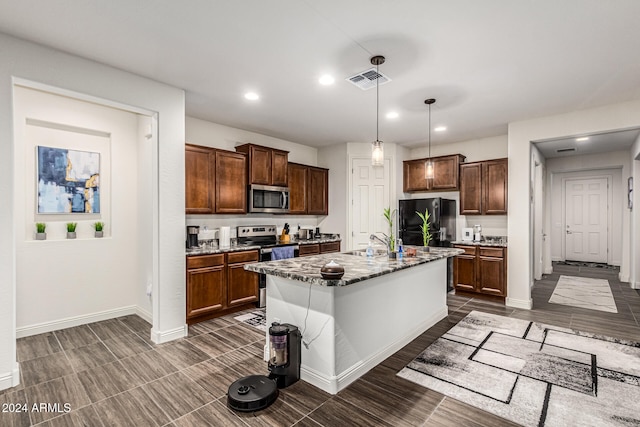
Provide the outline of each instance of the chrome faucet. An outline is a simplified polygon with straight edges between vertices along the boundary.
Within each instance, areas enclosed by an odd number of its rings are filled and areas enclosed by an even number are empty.
[[[388,236],[386,234],[382,233],[385,238],[383,239],[380,238],[374,234],[371,234],[370,236],[370,240],[374,240],[374,239],[384,244],[387,250],[387,255],[390,251],[390,240]]]

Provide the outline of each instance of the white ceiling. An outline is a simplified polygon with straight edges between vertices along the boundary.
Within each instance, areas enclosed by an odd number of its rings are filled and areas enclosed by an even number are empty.
[[[388,59],[379,69],[393,80],[380,88],[380,138],[385,141],[411,146],[425,143],[427,133],[427,110],[423,99],[438,98],[432,109],[432,125],[447,125],[447,132],[431,134],[434,144],[505,134],[509,122],[626,101],[640,98],[640,38],[638,34],[639,0],[482,0],[323,0],[191,0],[186,2],[171,0],[0,0],[0,31],[186,89],[187,115],[313,146],[375,139],[375,90],[362,91],[343,79],[371,67],[370,57],[379,53]],[[336,75],[336,84],[327,88],[316,83],[324,72]],[[242,97],[248,89],[258,92],[262,98],[253,104]],[[388,121],[383,115],[394,109],[401,117]]]
[[[613,132],[609,132],[589,135],[587,140],[577,140],[586,137],[581,135],[550,140],[539,142],[535,142],[536,146],[545,158],[565,157],[569,156],[601,153],[625,150],[629,150],[634,142],[640,134],[640,129],[631,129]],[[558,150],[573,149],[576,151],[564,151],[558,152]]]

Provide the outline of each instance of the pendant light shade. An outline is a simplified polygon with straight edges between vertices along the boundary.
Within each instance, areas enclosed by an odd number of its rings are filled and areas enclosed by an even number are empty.
[[[431,156],[430,145],[431,147],[431,105],[437,101],[434,99],[428,99],[424,101],[428,106],[428,112],[429,110],[428,117],[428,159],[425,163],[425,179],[434,179],[434,165]]]
[[[385,63],[385,57],[379,55],[371,58],[371,64],[376,65],[376,140],[372,144],[372,166],[384,166],[384,152],[383,143],[379,137],[379,76],[378,69],[379,65]]]

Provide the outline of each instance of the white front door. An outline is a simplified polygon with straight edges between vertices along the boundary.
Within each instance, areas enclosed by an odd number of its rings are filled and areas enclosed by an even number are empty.
[[[370,158],[353,158],[352,163],[352,189],[351,193],[352,229],[352,249],[359,249],[366,248],[370,234],[380,232],[389,233],[388,226],[383,215],[383,209],[389,206],[390,160],[385,158],[384,167],[372,167]]]
[[[606,263],[608,259],[608,180],[604,178],[587,178],[585,179],[570,179],[565,182],[565,259],[576,261]]]

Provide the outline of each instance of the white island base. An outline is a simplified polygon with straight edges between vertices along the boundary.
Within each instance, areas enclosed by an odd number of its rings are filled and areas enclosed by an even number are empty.
[[[447,316],[446,291],[446,258],[343,286],[324,286],[268,275],[266,285],[267,327],[273,322],[288,323],[298,326],[302,334],[301,379],[331,394],[335,394],[400,349],[433,325]]]

